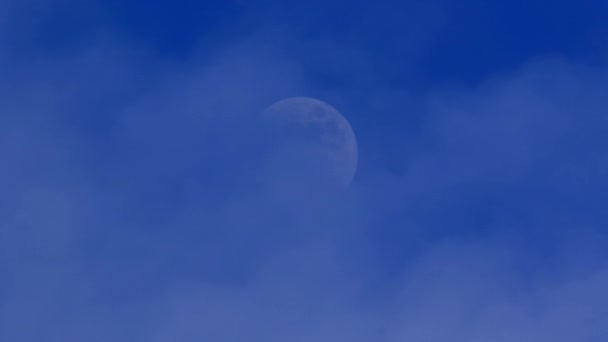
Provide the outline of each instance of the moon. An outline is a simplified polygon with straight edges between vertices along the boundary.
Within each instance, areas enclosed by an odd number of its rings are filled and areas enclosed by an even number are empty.
[[[344,190],[348,188],[353,180],[356,173],[358,161],[358,148],[356,138],[351,126],[347,120],[340,112],[330,105],[317,99],[306,97],[293,97],[278,101],[265,109],[262,113],[261,117],[266,126],[271,128],[273,139],[273,148],[275,160],[282,167],[280,176],[287,174],[294,176],[295,180],[307,186],[313,183],[325,187]]]

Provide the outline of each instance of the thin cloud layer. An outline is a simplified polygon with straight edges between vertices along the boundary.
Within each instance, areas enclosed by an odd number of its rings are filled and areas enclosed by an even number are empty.
[[[608,336],[604,322],[608,321],[608,275],[604,213],[600,210],[607,191],[608,159],[603,152],[608,123],[604,117],[608,104],[601,94],[608,81],[606,69],[545,58],[471,87],[452,87],[415,95],[380,77],[374,91],[366,84],[328,90],[306,76],[306,65],[257,35],[184,62],[176,65],[115,40],[105,39],[40,62],[9,59],[16,69],[1,81],[0,152],[4,166],[0,171],[0,300],[0,340],[13,341],[287,341],[599,341]],[[279,195],[272,187],[272,173],[259,184],[252,168],[264,168],[257,158],[260,139],[255,124],[258,113],[278,98],[323,93],[351,119],[363,149],[361,172],[348,192],[332,197],[313,187],[305,197]],[[374,139],[367,117],[379,113],[391,117],[403,112],[419,118],[417,134]],[[407,120],[395,120],[395,130],[408,131]],[[366,96],[350,100],[352,94],[363,92]],[[393,141],[393,148],[384,149],[382,143]]]

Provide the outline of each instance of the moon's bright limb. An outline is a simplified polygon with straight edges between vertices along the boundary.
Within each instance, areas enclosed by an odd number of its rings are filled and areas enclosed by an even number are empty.
[[[280,156],[285,165],[294,166],[296,173],[303,178],[320,180],[327,186],[345,189],[349,186],[355,176],[358,160],[358,149],[355,135],[348,121],[331,105],[316,99],[305,97],[293,97],[276,102],[267,108],[262,114],[263,121],[271,126],[280,138],[275,141],[277,149],[281,151]]]

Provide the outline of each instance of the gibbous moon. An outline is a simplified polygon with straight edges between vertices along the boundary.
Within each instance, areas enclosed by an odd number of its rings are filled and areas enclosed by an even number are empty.
[[[316,99],[305,97],[293,97],[276,102],[263,111],[262,120],[267,127],[271,127],[274,138],[273,142],[275,154],[275,161],[282,165],[280,170],[279,177],[286,173],[295,176],[292,181],[301,182],[305,187],[312,181],[325,187],[343,190],[349,187],[355,175],[358,161],[358,149],[355,135],[348,121],[331,105]]]

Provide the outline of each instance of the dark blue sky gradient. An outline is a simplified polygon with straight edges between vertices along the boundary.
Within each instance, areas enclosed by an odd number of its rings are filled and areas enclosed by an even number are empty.
[[[558,342],[607,340],[608,302],[608,153],[608,1],[418,1],[230,1],[8,0],[0,3],[0,322],[0,341],[263,341]],[[358,139],[359,167],[351,188],[340,194],[296,179],[272,152],[274,145],[257,118],[273,102],[292,96],[311,96],[330,103],[347,117]]]
[[[435,1],[425,5],[396,1],[380,1],[372,3],[347,1],[334,1],[330,5],[317,0],[300,4],[283,4],[272,1],[263,1],[248,5],[239,1],[204,2],[202,1],[174,1],[169,7],[164,1],[152,1],[142,7],[137,2],[109,1],[101,6],[107,11],[107,25],[139,41],[169,58],[183,58],[197,48],[214,48],[217,44],[241,37],[257,30],[270,28],[294,32],[298,39],[287,44],[292,48],[314,41],[321,41],[350,44],[376,57],[375,68],[391,81],[411,86],[409,71],[401,62],[410,58],[411,49],[408,45],[429,35],[423,54],[417,61],[416,82],[425,85],[448,81],[477,82],[487,74],[522,65],[532,56],[556,55],[576,59],[589,59],[605,50],[606,15],[608,6],[604,1],[594,0],[578,3],[559,1],[549,5],[544,1],[466,1],[455,4],[443,1]],[[306,59],[323,52],[299,50]],[[438,26],[434,33],[425,32],[428,26]],[[330,74],[332,70],[318,70]]]

